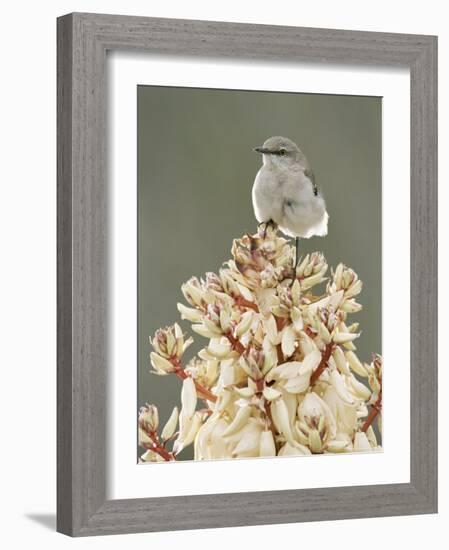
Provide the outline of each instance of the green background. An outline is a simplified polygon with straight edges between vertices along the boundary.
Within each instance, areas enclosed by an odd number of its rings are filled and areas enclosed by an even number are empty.
[[[180,320],[175,303],[184,300],[179,287],[192,276],[216,270],[229,258],[232,239],[257,229],[251,202],[251,188],[262,158],[251,150],[272,135],[284,135],[296,142],[310,161],[317,183],[325,197],[330,218],[328,237],[301,240],[301,254],[316,250],[324,252],[330,266],[335,266],[341,261],[356,271],[365,284],[359,299],[365,309],[351,317],[360,322],[362,334],[356,343],[360,360],[369,360],[372,352],[381,352],[381,131],[382,109],[381,97],[369,97],[143,86],[138,86],[138,391],[139,405],[149,402],[158,405],[162,425],[166,421],[174,405],[179,405],[181,381],[173,376],[160,377],[149,373],[150,336],[159,328]],[[186,356],[187,361],[201,346],[201,336],[195,335],[197,346],[192,346]],[[194,450],[191,446],[179,455],[178,459],[190,459]],[[190,323],[182,322],[185,331]]]

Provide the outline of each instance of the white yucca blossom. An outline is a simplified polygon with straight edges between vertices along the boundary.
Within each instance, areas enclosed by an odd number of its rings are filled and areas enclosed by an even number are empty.
[[[141,457],[141,462],[172,461],[186,446],[193,445],[196,460],[232,458],[282,456],[374,451],[380,449],[373,426],[376,421],[380,433],[382,398],[382,359],[374,354],[371,363],[364,363],[357,357],[355,343],[359,335],[357,323],[348,324],[348,315],[360,311],[361,306],[356,300],[363,285],[354,271],[340,263],[327,279],[328,266],[323,254],[316,252],[305,256],[295,270],[293,248],[270,227],[266,232],[247,235],[235,240],[232,247],[233,258],[217,274],[207,273],[204,279],[192,278],[182,286],[182,292],[189,305],[177,304],[182,319],[192,322],[192,331],[206,339],[202,350],[186,364],[182,364],[183,354],[193,339],[186,339],[178,324],[157,331],[151,342],[154,350],[149,357],[155,373],[161,375],[175,374],[182,379],[180,410],[176,407],[158,435],[159,419],[155,405],[145,405],[139,413],[139,443],[146,451]],[[314,292],[314,288],[326,281],[324,293]]]

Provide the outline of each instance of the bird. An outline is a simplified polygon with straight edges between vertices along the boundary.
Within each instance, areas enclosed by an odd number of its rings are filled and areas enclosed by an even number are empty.
[[[295,269],[299,261],[299,239],[327,235],[329,216],[326,209],[326,203],[317,185],[310,165],[307,159],[295,142],[288,138],[280,136],[272,136],[265,141],[262,146],[255,147],[253,151],[262,154],[263,164],[256,175],[252,189],[252,199],[255,216],[260,226],[265,225],[265,231],[269,225],[276,226],[286,235],[295,238]]]

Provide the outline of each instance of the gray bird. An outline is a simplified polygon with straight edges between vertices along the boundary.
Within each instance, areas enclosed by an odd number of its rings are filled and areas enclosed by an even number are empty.
[[[308,160],[295,143],[290,139],[279,136],[274,136],[266,140],[263,145],[253,150],[263,155],[263,165],[257,173],[252,190],[252,198],[255,215],[259,224],[276,224],[283,233],[296,239],[296,266],[299,259],[299,238],[309,238],[313,236],[325,236],[327,232],[328,216],[324,199],[318,189]]]

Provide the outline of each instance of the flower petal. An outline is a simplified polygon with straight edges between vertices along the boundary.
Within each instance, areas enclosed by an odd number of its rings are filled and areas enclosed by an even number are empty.
[[[181,315],[181,319],[189,321],[195,323],[199,323],[202,321],[204,314],[199,310],[194,308],[190,308],[181,303],[177,303],[177,309]]]
[[[281,346],[284,356],[288,357],[292,355],[295,350],[295,340],[296,336],[293,327],[289,325],[283,329],[282,333]]]
[[[354,399],[349,392],[342,377],[338,371],[339,370],[333,370],[330,374],[330,380],[331,384],[334,388],[340,398],[345,402],[351,405],[354,404]]]
[[[276,449],[274,439],[271,430],[266,430],[261,433],[260,438],[260,445],[259,454],[261,457],[276,456]]]
[[[193,380],[190,376],[184,379],[181,392],[181,397],[182,409],[185,414],[188,418],[191,418],[195,412],[197,400],[197,395],[195,385]]]
[[[236,326],[235,331],[237,338],[239,338],[245,333],[248,331],[251,325],[253,318],[253,312],[251,311],[246,311],[242,316],[240,321],[238,325]]]
[[[358,358],[353,351],[347,351],[345,354],[346,359],[348,362],[351,369],[357,374],[362,377],[368,377],[368,373],[366,369],[362,364]]]
[[[178,408],[175,406],[172,412],[161,433],[161,437],[164,441],[170,439],[173,435],[176,429],[178,421],[179,414],[178,412]]]
[[[263,395],[268,401],[272,401],[276,399],[282,395],[279,391],[271,387],[267,386],[268,387],[265,387],[263,391]]]
[[[174,371],[174,367],[172,363],[167,359],[154,352],[150,352],[150,358],[151,362],[156,371],[160,374],[167,374]]]
[[[244,406],[239,408],[236,415],[231,423],[223,433],[223,437],[231,436],[240,430],[247,422],[251,415],[251,406]]]
[[[280,433],[283,433],[288,442],[292,443],[294,440],[287,407],[283,399],[278,399],[273,402],[271,408],[274,424],[275,422],[276,427]]]
[[[279,451],[278,456],[296,456],[303,455],[303,456],[311,454],[310,450],[304,445],[298,443],[292,444],[287,442]]]
[[[372,449],[370,445],[367,437],[365,433],[363,432],[356,432],[355,436],[354,437],[354,451],[361,452],[372,451]]]
[[[335,332],[332,336],[333,341],[338,344],[344,344],[352,341],[359,337],[360,333],[339,332]]]

